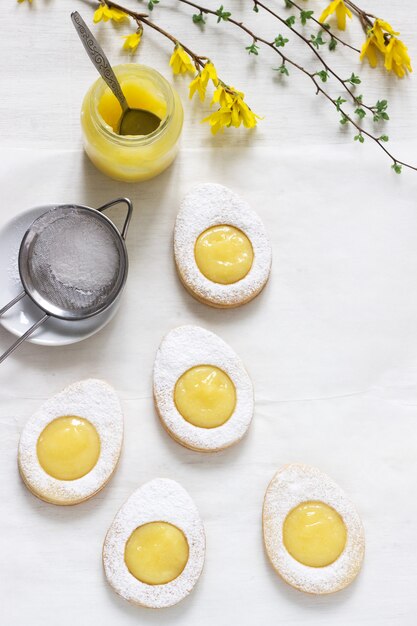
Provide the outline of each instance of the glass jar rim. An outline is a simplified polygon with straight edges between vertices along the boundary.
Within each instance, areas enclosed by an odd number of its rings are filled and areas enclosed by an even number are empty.
[[[157,70],[145,65],[134,63],[124,63],[112,67],[118,77],[118,71],[126,69],[134,69],[132,75],[137,71],[136,77],[145,76],[154,81],[161,90],[167,106],[166,114],[157,129],[151,133],[144,135],[120,135],[113,130],[104,120],[98,110],[98,105],[99,97],[102,96],[107,86],[102,77],[98,78],[91,88],[90,107],[91,119],[96,126],[107,138],[115,143],[133,146],[149,143],[158,139],[165,133],[169,123],[175,111],[175,101],[173,89],[170,84]]]

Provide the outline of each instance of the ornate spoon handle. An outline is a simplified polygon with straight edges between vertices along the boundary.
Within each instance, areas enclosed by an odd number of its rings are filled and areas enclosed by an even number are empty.
[[[72,12],[71,17],[72,21],[83,44],[86,51],[95,67],[114,94],[118,100],[124,113],[129,108],[127,102],[120,85],[104,52],[78,12]]]

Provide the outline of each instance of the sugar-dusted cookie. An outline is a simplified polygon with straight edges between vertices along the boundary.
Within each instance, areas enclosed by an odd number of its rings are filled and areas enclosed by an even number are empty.
[[[364,530],[359,516],[354,506],[339,486],[325,474],[310,465],[291,464],[280,469],[273,478],[266,491],[263,510],[263,534],[267,554],[273,566],[286,582],[302,591],[315,594],[326,594],[341,590],[352,582],[360,570],[364,555]]]
[[[200,327],[188,325],[173,329],[164,338],[156,354],[153,377],[153,384],[155,404],[163,425],[169,434],[179,443],[191,449],[206,452],[217,451],[228,447],[239,441],[245,434],[251,422],[254,408],[253,386],[241,360],[227,343],[215,334]]]
[[[26,485],[33,494],[42,499],[53,504],[68,505],[80,503],[94,495],[104,487],[114,472],[120,455],[123,436],[123,416],[119,400],[113,388],[104,381],[92,379],[87,379],[70,385],[61,392],[47,400],[29,420],[24,427],[20,439],[18,451],[18,462],[20,473]]]
[[[195,187],[185,196],[176,220],[174,235],[174,250],[176,266],[181,280],[189,292],[200,301],[211,306],[222,308],[237,307],[250,301],[262,290],[268,279],[271,266],[271,247],[262,221],[246,202],[228,188],[218,184],[207,183]]]
[[[109,583],[119,595],[134,604],[145,607],[158,608],[168,607],[178,603],[190,593],[198,580],[203,568],[205,553],[205,537],[204,528],[195,504],[183,487],[173,480],[158,478],[148,482],[134,492],[120,509],[109,529],[104,542],[103,553],[104,570]]]

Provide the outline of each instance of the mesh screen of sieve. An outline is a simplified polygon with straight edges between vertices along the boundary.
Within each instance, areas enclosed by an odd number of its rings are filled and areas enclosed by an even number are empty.
[[[50,212],[34,223],[34,236],[28,260],[28,273],[33,286],[46,300],[63,309],[87,314],[95,309],[99,309],[107,303],[119,279],[121,261],[119,248],[117,244],[117,234],[106,221],[99,219],[92,213],[72,207],[63,214]]]

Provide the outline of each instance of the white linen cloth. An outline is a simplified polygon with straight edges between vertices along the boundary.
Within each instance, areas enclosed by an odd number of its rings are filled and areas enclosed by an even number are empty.
[[[289,624],[299,626],[412,624],[417,610],[415,536],[417,509],[416,490],[417,368],[417,175],[396,176],[378,151],[355,145],[350,148],[305,149],[183,150],[173,167],[158,178],[138,186],[114,182],[97,172],[81,152],[7,150],[0,153],[0,225],[20,211],[43,203],[76,202],[95,207],[117,196],[130,196],[134,203],[134,215],[127,241],[130,263],[128,283],[119,312],[103,331],[82,343],[56,349],[26,344],[0,367],[0,604],[10,626],[37,626],[59,622],[60,626],[96,623],[102,626],[158,625],[205,626]],[[289,588],[273,571],[264,555],[261,530],[262,501],[268,482],[280,465],[294,461],[315,464],[330,475],[354,500],[365,524],[367,545],[364,569],[352,586],[332,597],[311,597]],[[130,606],[108,588],[101,568],[101,549],[104,536],[118,508],[138,485],[158,475],[177,479],[196,501],[207,531],[207,559],[202,578],[189,598],[173,609],[151,612]],[[87,503],[67,508],[44,504],[28,492],[19,478],[16,462],[17,441],[23,424],[44,400],[70,383],[88,376],[106,379],[120,393],[125,413],[125,441],[120,464],[109,486]],[[155,352],[164,333],[183,323],[199,324],[221,335],[243,359],[255,386],[256,406],[252,427],[243,442],[223,453],[205,455],[182,448],[169,437],[159,423],[152,402],[152,369]],[[175,273],[172,250],[173,225],[180,200],[192,184],[209,181],[225,184],[243,196],[261,216],[271,237],[274,257],[271,278],[264,292],[253,302],[233,311],[216,310],[196,302],[182,287]],[[0,329],[1,350],[14,338]]]

